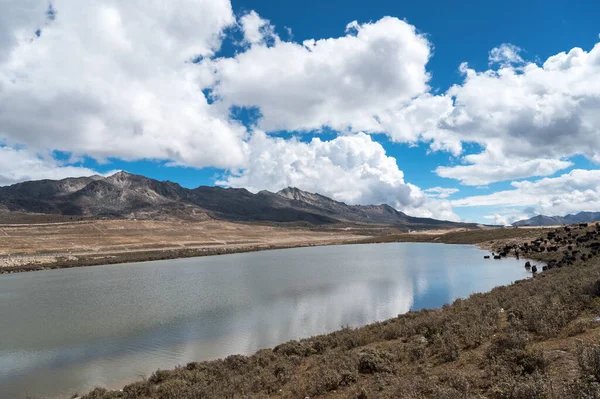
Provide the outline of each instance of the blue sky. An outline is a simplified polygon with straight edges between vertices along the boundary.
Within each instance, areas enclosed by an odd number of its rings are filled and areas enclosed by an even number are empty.
[[[0,147],[6,162],[0,161],[0,185],[30,179],[125,170],[191,187],[216,184],[275,190],[288,183],[351,203],[387,202],[408,214],[489,223],[507,223],[539,213],[562,214],[600,208],[598,161],[600,93],[595,45],[599,40],[600,3],[556,1],[453,2],[441,1],[313,1],[295,2],[216,0],[210,4],[185,0],[163,4],[174,11],[168,16],[141,1],[112,7],[82,3],[89,21],[79,19],[75,0],[53,3],[31,0],[22,8],[18,0],[10,0],[0,26],[0,102],[3,88],[12,105],[0,106]],[[140,13],[157,23],[144,26]],[[31,30],[31,39],[24,40],[21,32]],[[315,39],[314,48],[301,43]]]

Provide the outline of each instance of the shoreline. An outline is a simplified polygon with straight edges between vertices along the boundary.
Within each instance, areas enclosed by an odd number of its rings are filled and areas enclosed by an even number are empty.
[[[494,251],[493,241],[489,242],[486,236],[494,237],[502,234],[514,240],[537,233],[543,233],[553,229],[543,228],[536,229],[506,229],[453,231],[433,233],[405,233],[385,235],[358,236],[354,239],[347,238],[285,244],[264,244],[248,246],[181,248],[161,248],[132,251],[117,251],[101,253],[59,253],[24,254],[0,256],[0,260],[5,259],[39,259],[43,261],[25,263],[20,265],[0,267],[0,275],[39,271],[120,264],[136,263],[154,261],[223,255],[320,246],[387,243],[395,242],[432,243],[474,245],[483,250]]]
[[[323,246],[356,244],[360,243],[357,241],[339,241],[341,242],[319,243],[303,243],[284,245],[266,245],[236,248],[221,247],[212,249],[208,248],[193,248],[169,250],[158,249],[154,250],[99,254],[95,255],[79,255],[75,254],[69,255],[78,259],[59,259],[55,262],[51,262],[35,264],[28,264],[20,266],[12,266],[0,267],[0,275],[7,274],[13,274],[49,270],[55,270],[84,267],[102,266],[120,264],[128,264],[157,261],[205,257],[246,253],[267,251],[300,248]],[[37,257],[25,255],[22,257]],[[44,254],[38,257],[45,258]]]

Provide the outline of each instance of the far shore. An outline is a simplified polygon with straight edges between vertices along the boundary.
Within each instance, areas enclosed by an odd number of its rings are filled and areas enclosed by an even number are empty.
[[[103,221],[21,225],[2,225],[0,229],[0,274],[6,274],[55,269],[208,256],[315,246],[396,242],[423,242],[476,245],[483,249],[493,250],[494,240],[519,240],[537,235],[549,228],[535,228],[459,229],[407,232],[387,226],[335,226],[317,227],[277,226],[210,221],[205,222],[157,221],[109,220]]]

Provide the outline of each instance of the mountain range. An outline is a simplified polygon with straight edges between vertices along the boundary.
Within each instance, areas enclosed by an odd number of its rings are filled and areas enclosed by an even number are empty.
[[[581,223],[587,223],[596,221],[600,221],[600,212],[581,212],[576,214],[570,214],[562,217],[560,216],[549,216],[539,215],[526,220],[519,221],[512,224],[514,226],[542,226],[565,225]]]
[[[52,180],[30,181],[0,188],[0,214],[14,212],[87,217],[99,217],[114,218],[208,220],[213,219],[231,221],[285,223],[300,222],[318,225],[338,223],[389,225],[410,228],[435,228],[472,227],[477,225],[457,223],[432,219],[411,217],[387,205],[348,205],[319,194],[309,193],[290,186],[278,192],[261,191],[255,194],[245,189],[203,186],[193,189],[188,189],[170,181],[160,181],[124,172],[119,172],[107,177],[97,176]]]

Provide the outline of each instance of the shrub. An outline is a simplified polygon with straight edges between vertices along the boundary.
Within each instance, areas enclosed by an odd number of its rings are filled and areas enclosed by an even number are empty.
[[[277,346],[273,349],[273,353],[282,354],[286,356],[302,356],[302,357],[310,355],[314,351],[311,347],[304,345],[297,341],[289,341],[291,342],[284,343]]]
[[[249,361],[248,357],[240,355],[232,355],[225,358],[224,362],[226,367],[231,370],[239,370],[247,366],[249,362]]]
[[[117,399],[122,397],[120,393],[121,392],[109,391],[103,388],[96,388],[90,392],[86,395],[81,398],[86,399]]]
[[[172,373],[171,371],[167,370],[161,370],[159,369],[152,374],[148,380],[152,383],[157,384],[161,383],[167,380]]]
[[[511,333],[494,340],[487,352],[486,356],[492,367],[492,371],[497,372],[508,371],[509,373],[519,375],[530,375],[536,373],[544,374],[547,366],[547,362],[542,352],[526,349],[527,339],[523,333]]]
[[[545,377],[538,374],[534,374],[516,378],[511,378],[501,382],[497,386],[493,395],[499,399],[545,399],[549,397],[548,394],[549,389]]]
[[[359,354],[358,371],[363,374],[370,374],[384,372],[391,372],[391,364],[390,357],[389,353],[377,350],[369,350]]]
[[[144,381],[139,381],[141,382],[136,382],[126,386],[123,388],[124,398],[127,399],[132,399],[145,397],[149,397],[152,392],[149,384]]]
[[[587,378],[581,378],[574,381],[567,385],[565,394],[563,399],[596,399],[600,398],[600,384],[593,379]]]
[[[435,351],[440,354],[440,359],[444,362],[451,362],[457,360],[459,356],[460,349],[457,337],[453,334],[447,331],[440,336],[436,337],[434,343]]]
[[[591,345],[593,346],[581,347],[578,350],[578,361],[580,368],[582,377],[586,378],[590,377],[594,379],[595,381],[600,383],[600,345]]]
[[[191,389],[185,381],[175,379],[167,381],[159,386],[157,390],[158,396],[162,399],[187,399],[191,397]]]

